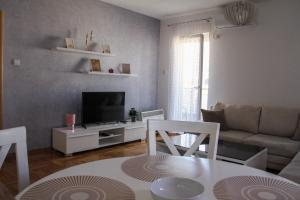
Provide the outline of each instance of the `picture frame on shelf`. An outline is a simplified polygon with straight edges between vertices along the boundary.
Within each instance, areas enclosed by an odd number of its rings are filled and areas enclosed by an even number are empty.
[[[130,64],[125,63],[121,63],[119,66],[119,69],[120,73],[125,74],[130,74],[131,73],[130,70]]]
[[[91,71],[101,72],[101,63],[99,59],[92,59],[90,60],[91,64]]]
[[[72,38],[65,38],[66,46],[66,48],[75,49],[75,40]]]

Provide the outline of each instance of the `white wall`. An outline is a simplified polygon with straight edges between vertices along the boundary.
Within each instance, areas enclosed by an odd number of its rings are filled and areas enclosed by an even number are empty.
[[[300,28],[299,24],[300,14],[300,0],[268,0],[256,5],[258,6],[257,26],[245,28],[229,29],[220,32],[220,39],[211,39],[210,76],[208,105],[212,105],[217,101],[222,101],[227,103],[248,104],[258,104],[294,107],[300,107]],[[167,108],[167,99],[168,61],[167,57],[169,37],[166,25],[171,20],[165,20],[161,24],[160,61],[158,99],[158,103],[160,107]],[[214,12],[188,17],[196,19],[200,17],[215,16],[217,12]],[[172,20],[185,20],[186,16]]]
[[[81,92],[100,92],[121,91],[126,92],[125,107],[125,113],[124,117],[128,117],[129,108],[134,107],[138,110],[148,110],[155,109],[157,105],[157,80],[160,21],[137,13],[96,0],[30,0],[26,1],[14,0],[0,0],[0,9],[5,12],[4,72],[4,87],[3,110],[4,128],[8,128],[20,126],[26,126],[29,149],[47,148],[51,146],[51,136],[52,128],[64,126],[65,113],[75,113],[77,124],[81,124]],[[64,38],[69,37],[74,38],[77,48],[85,49],[85,34],[93,29],[93,42],[91,46],[96,51],[100,50],[101,44],[109,44],[114,57],[101,57],[101,70],[107,72],[110,67],[116,70],[120,63],[130,63],[132,73],[138,74],[137,78],[108,77],[92,76],[86,74],[90,67],[90,59],[95,57],[91,56],[52,51],[51,49],[65,46]],[[20,59],[22,65],[17,67],[12,65],[12,59]]]

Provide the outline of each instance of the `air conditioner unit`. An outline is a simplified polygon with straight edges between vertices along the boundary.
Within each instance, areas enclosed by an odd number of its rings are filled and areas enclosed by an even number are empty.
[[[223,14],[219,14],[215,16],[214,17],[214,24],[217,29],[220,29],[232,27],[234,26],[226,19],[225,18]]]
[[[215,27],[217,30],[220,29],[237,28],[241,28],[246,27],[253,26],[257,25],[256,21],[250,22],[252,23],[247,25],[241,26],[234,25],[227,20],[223,14],[218,14],[220,15],[214,16],[214,23]]]
[[[218,14],[214,17],[215,25],[216,29],[222,29],[229,28],[242,27],[256,25],[255,18],[255,6],[253,2],[245,0],[246,1],[237,1],[227,4],[222,7],[222,12]]]

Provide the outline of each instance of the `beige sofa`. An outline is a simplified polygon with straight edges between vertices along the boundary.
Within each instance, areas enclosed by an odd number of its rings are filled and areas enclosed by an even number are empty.
[[[279,174],[279,175],[295,182],[299,184],[300,184],[300,151],[293,159]]]
[[[296,109],[275,107],[242,105],[243,106],[233,105],[226,105],[222,103],[218,103],[214,106],[214,110],[224,110],[225,120],[229,130],[220,132],[220,139],[227,141],[231,141],[267,147],[268,153],[267,167],[271,169],[281,170],[290,162],[300,149],[300,141],[295,139],[295,132],[298,125],[300,110]]]

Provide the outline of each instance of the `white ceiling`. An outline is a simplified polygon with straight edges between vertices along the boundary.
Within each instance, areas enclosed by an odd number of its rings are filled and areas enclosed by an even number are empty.
[[[159,19],[163,19],[170,16],[175,15],[186,14],[186,13],[198,11],[217,7],[233,1],[235,0],[101,0],[101,1],[114,5],[136,12],[149,16]]]

